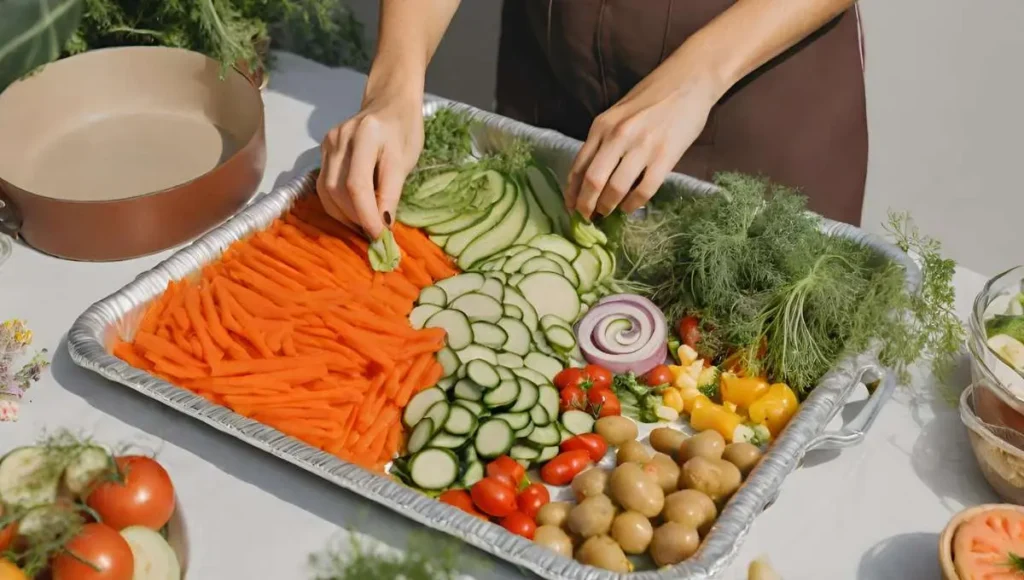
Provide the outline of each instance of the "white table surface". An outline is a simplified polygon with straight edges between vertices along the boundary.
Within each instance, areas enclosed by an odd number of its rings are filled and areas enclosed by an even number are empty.
[[[189,577],[200,579],[309,579],[308,555],[343,537],[348,527],[395,547],[403,547],[410,532],[423,528],[304,472],[73,365],[63,339],[74,319],[93,302],[111,293],[171,253],[106,265],[53,259],[16,243],[11,259],[0,268],[0,319],[24,318],[35,333],[35,345],[53,354],[53,367],[30,392],[19,423],[0,423],[0,451],[34,441],[46,430],[76,429],[108,444],[132,444],[156,451],[174,480],[190,536]],[[726,578],[744,578],[747,562],[766,554],[787,580],[820,579],[910,580],[938,578],[936,538],[951,515],[962,507],[995,500],[976,466],[956,410],[937,397],[925,378],[913,386],[902,388],[882,412],[863,445],[840,452],[815,452],[788,478],[777,502],[756,521]],[[331,69],[282,53],[266,93],[268,164],[260,191],[268,191],[319,159],[318,143],[328,128],[358,109],[365,77],[351,71]],[[956,279],[959,310],[963,315],[985,279],[974,272],[959,270]],[[518,570],[490,558],[486,569],[473,573],[478,578],[521,578]],[[857,405],[852,404],[845,416],[852,416]]]

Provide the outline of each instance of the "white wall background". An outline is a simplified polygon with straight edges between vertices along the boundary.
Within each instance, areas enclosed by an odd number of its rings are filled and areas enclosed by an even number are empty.
[[[870,157],[863,225],[878,232],[889,208],[910,211],[923,231],[942,240],[948,256],[976,271],[992,275],[1024,260],[1024,61],[1024,0],[861,0],[866,42]],[[501,0],[464,0],[428,72],[427,89],[433,93],[484,108],[492,107]],[[374,37],[378,8],[376,0],[348,0]]]

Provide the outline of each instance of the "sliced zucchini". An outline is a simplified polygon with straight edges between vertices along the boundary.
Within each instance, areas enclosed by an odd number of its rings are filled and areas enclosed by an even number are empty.
[[[482,457],[490,459],[506,454],[515,442],[513,429],[506,422],[499,419],[490,419],[481,423],[477,430],[474,440],[474,445],[478,454]]]
[[[580,300],[575,288],[564,276],[549,272],[536,272],[527,275],[520,281],[517,287],[524,297],[534,308],[539,318],[551,314],[571,323],[577,319],[580,309]]]
[[[9,452],[0,459],[0,502],[7,505],[25,508],[54,503],[57,497],[59,484],[63,468],[56,456],[44,447],[20,447]]]
[[[463,407],[476,417],[478,418],[487,414],[487,408],[477,401],[469,399],[456,399],[454,405]]]
[[[569,410],[562,414],[561,423],[570,434],[575,435],[579,435],[592,432],[594,427],[595,419],[588,413],[577,410]]]
[[[503,286],[503,287],[507,285],[507,276],[504,272],[498,271],[487,272],[487,277],[493,279],[498,280]],[[504,287],[501,294],[504,295]]]
[[[539,405],[543,406],[552,420],[556,419],[558,416],[560,400],[559,391],[552,385],[546,384],[539,387],[539,396],[538,401]]]
[[[517,287],[518,285],[523,279],[525,275],[521,273],[517,273],[510,276],[508,284],[513,287]]]
[[[473,264],[511,246],[522,231],[527,221],[529,207],[524,196],[520,195],[518,187],[514,182],[509,181],[507,187],[511,187],[515,196],[513,205],[503,218],[490,229],[479,236],[462,251],[457,260],[457,265],[464,270],[470,269]]]
[[[533,258],[542,256],[542,251],[536,248],[523,246],[521,251],[508,257],[501,269],[504,273],[511,275],[519,273],[521,266]]]
[[[473,334],[469,319],[464,313],[457,310],[446,309],[440,311],[429,318],[426,324],[426,328],[441,328],[445,330],[447,345],[454,350],[458,351],[472,344],[473,340]]]
[[[470,321],[482,321],[494,323],[501,319],[503,312],[502,304],[490,296],[476,292],[471,292],[461,296],[450,303],[450,309],[462,312],[468,317]]]
[[[475,267],[476,270],[485,273],[489,273],[499,271],[506,260],[505,258],[491,258]]]
[[[532,422],[537,426],[542,426],[547,425],[553,422],[555,418],[550,415],[543,406],[538,404],[531,408],[529,412]]]
[[[448,208],[419,208],[403,204],[398,208],[397,217],[398,221],[409,226],[419,228],[429,226],[435,224],[444,222],[453,218],[455,214]]]
[[[446,245],[449,235],[428,235],[428,239],[435,245],[442,248]]]
[[[541,317],[539,322],[541,329],[545,332],[551,328],[556,327],[564,328],[566,331],[572,332],[571,324],[567,321],[555,315],[548,314]]]
[[[490,296],[500,303],[503,301],[504,291],[505,286],[503,281],[493,277],[488,276],[483,286],[479,291],[481,293]]]
[[[528,367],[523,367],[521,368],[511,369],[514,374],[518,377],[523,378],[533,383],[539,387],[543,385],[547,385],[549,382],[547,378],[542,374]]]
[[[507,340],[508,336],[505,330],[493,323],[480,321],[471,323],[475,343],[494,349],[501,349]]]
[[[411,195],[412,200],[421,202],[426,199],[445,191],[455,180],[459,175],[459,171],[450,171],[435,175],[425,180]]]
[[[455,376],[458,380],[465,379],[467,376],[466,370],[467,371],[466,367],[463,363],[463,365],[460,365],[457,371]]]
[[[509,304],[504,304],[503,307],[505,317],[521,320],[523,316],[523,311],[517,306]]]
[[[501,352],[497,354],[498,361],[498,365],[507,369],[518,368],[524,366],[524,359],[517,354],[509,352]]]
[[[508,406],[514,403],[520,392],[519,381],[502,381],[498,386],[484,393],[482,401],[487,407],[494,409]]]
[[[424,419],[428,419],[433,422],[435,433],[442,430],[446,423],[450,413],[450,404],[445,400],[434,403],[424,415]]]
[[[423,328],[429,318],[442,310],[442,307],[432,304],[421,304],[415,307],[409,314],[409,320],[411,327],[418,330]]]
[[[482,274],[475,272],[467,272],[438,281],[435,285],[444,292],[448,303],[467,293],[480,291],[486,281]]]
[[[433,387],[424,390],[416,394],[408,403],[403,412],[402,422],[407,428],[411,428],[418,424],[426,415],[428,410],[436,403],[446,401],[446,395],[444,389]]]
[[[523,439],[528,437],[532,432],[536,428],[531,419],[522,429],[515,431],[515,435],[517,439]]]
[[[530,381],[523,379],[518,379],[520,389],[520,393],[514,405],[509,412],[527,412],[539,402],[539,388]]]
[[[548,355],[537,352],[530,352],[524,359],[524,366],[536,371],[547,378],[548,380],[553,382],[555,376],[564,369],[562,362]]]
[[[32,543],[46,543],[55,541],[68,529],[81,526],[83,522],[81,514],[65,504],[43,504],[28,509],[21,517],[17,525],[17,535]],[[26,578],[22,575],[18,575],[13,578]]]
[[[511,372],[510,368],[517,368],[515,367],[508,367],[501,364],[501,356],[509,353],[501,353],[498,355],[499,359],[499,365],[495,367],[501,380],[515,380],[516,376]]]
[[[468,228],[451,235],[444,247],[446,253],[452,256],[458,256],[478,238],[495,228],[516,204],[517,196],[515,185],[506,182],[503,194],[484,219]],[[478,254],[478,258],[487,256]]]
[[[555,446],[560,444],[560,434],[557,428],[553,423],[548,425],[536,427],[527,439],[531,443],[541,448],[549,446]]]
[[[456,354],[451,348],[443,347],[435,356],[439,364],[441,364],[445,378],[454,376],[460,367],[461,363]]]
[[[509,456],[514,459],[527,461],[528,462],[532,462],[538,459],[541,453],[536,449],[523,445],[514,445],[509,452]]]
[[[457,379],[454,377],[445,377],[437,381],[436,387],[441,389],[447,392],[453,387]]]
[[[554,326],[544,331],[544,334],[547,340],[555,349],[564,353],[572,351],[577,345],[575,336],[571,331],[559,326]]]
[[[578,288],[581,293],[586,293],[591,291],[597,284],[601,277],[601,263],[595,252],[589,249],[579,252],[579,255],[571,264],[577,275],[579,281]]]
[[[543,331],[539,329],[532,333],[533,344],[536,349],[544,354],[550,355],[554,355],[558,354],[554,348],[549,344]]]
[[[410,453],[415,453],[421,450],[429,443],[435,432],[435,427],[432,420],[428,419],[424,419],[417,423],[412,430],[407,443],[407,448]]]
[[[559,422],[555,424],[558,428],[561,436],[560,444],[573,437],[575,435],[569,431]]]
[[[472,344],[463,349],[456,351],[456,355],[461,363],[465,365],[474,360],[482,360],[493,366],[497,365],[497,353],[493,350],[484,346],[475,344]]]
[[[470,379],[460,379],[455,385],[453,392],[455,398],[470,401],[481,401],[485,390]]]
[[[493,418],[503,420],[511,426],[515,430],[521,429],[531,422],[530,417],[528,413],[515,413],[510,412],[494,415]]]
[[[485,466],[479,461],[474,460],[468,463],[461,479],[461,483],[465,488],[469,488],[485,477]],[[468,446],[467,449],[474,449],[474,446]]]
[[[457,449],[461,448],[469,440],[469,436],[465,435],[455,435],[442,431],[434,436],[427,445],[428,448]]]
[[[458,215],[446,221],[436,224],[430,225],[425,228],[428,233],[436,235],[445,235],[452,234],[472,226],[486,217],[487,211],[477,211],[475,212],[469,212]]]
[[[526,298],[516,289],[510,285],[506,287],[504,300],[505,304],[510,304],[520,309],[522,313],[521,320],[531,332],[539,328],[539,319],[536,310]],[[515,276],[511,276],[509,281],[510,283]]]
[[[559,255],[569,262],[575,260],[581,250],[577,245],[565,238],[556,234],[548,234],[535,237],[528,245],[532,247]]]
[[[562,276],[562,269],[556,262],[542,255],[530,259],[523,264],[518,273],[525,274],[542,271],[556,273]]]
[[[94,482],[104,475],[111,472],[115,467],[113,459],[107,450],[99,446],[88,446],[81,449],[69,462],[64,470],[63,477],[65,488],[76,496],[81,496],[87,492]]]
[[[546,447],[542,449],[538,458],[536,461],[539,463],[543,463],[549,461],[558,455],[560,451],[559,447],[557,445]]]
[[[578,287],[580,283],[578,275],[575,271],[570,262],[560,255],[550,252],[544,252],[543,257],[547,258],[559,265],[561,273],[572,283],[574,287]]]
[[[501,381],[498,373],[494,366],[480,359],[475,359],[467,363],[467,378],[474,382],[485,389],[492,389],[498,386]]]
[[[409,475],[415,485],[423,490],[441,490],[449,487],[458,479],[458,463],[454,453],[446,449],[426,449],[415,454],[409,461]]]
[[[598,259],[600,266],[600,273],[599,280],[603,281],[609,278],[614,274],[615,268],[615,261],[614,256],[607,251],[603,246],[596,245],[589,249],[595,254]]]
[[[436,286],[427,286],[421,290],[417,300],[417,303],[421,305],[432,305],[444,308],[447,304],[447,297],[443,290],[442,290]]]
[[[557,234],[566,235],[571,234],[571,226],[570,217],[564,206],[564,199],[556,180],[548,168],[540,168],[532,165],[525,172],[526,181],[543,211],[552,221],[552,231]]]
[[[506,341],[502,346],[502,350],[521,356],[525,356],[530,352],[532,343],[532,337],[530,329],[522,321],[512,318],[505,317],[498,321],[498,325],[506,334]]]

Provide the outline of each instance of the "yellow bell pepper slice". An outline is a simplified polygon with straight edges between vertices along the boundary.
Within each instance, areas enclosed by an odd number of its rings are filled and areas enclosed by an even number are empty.
[[[695,409],[700,406],[710,404],[715,404],[708,397],[695,388],[690,389],[684,389],[680,391],[684,401],[684,410],[688,413],[692,414]]]
[[[799,409],[799,402],[795,393],[788,385],[781,383],[771,384],[765,394],[750,405],[748,411],[751,421],[758,424],[764,424],[769,430],[773,437],[777,437]]]
[[[714,430],[720,433],[728,443],[732,441],[737,430],[743,424],[744,420],[740,415],[710,401],[708,403],[700,404],[694,408],[690,416],[690,424],[696,431]]]
[[[746,409],[768,392],[769,384],[765,379],[757,377],[741,377],[731,372],[726,372],[720,377],[721,401],[731,403],[742,409]]]
[[[680,392],[678,389],[669,387],[661,393],[664,405],[680,413],[684,410],[684,401]]]

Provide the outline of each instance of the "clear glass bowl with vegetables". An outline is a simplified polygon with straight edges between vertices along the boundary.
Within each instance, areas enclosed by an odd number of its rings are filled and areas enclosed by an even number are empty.
[[[969,345],[971,354],[971,366],[973,382],[982,382],[999,391],[1005,401],[1018,411],[1024,412],[1024,266],[1018,266],[991,278],[975,300],[969,323],[970,329]]]
[[[1005,501],[1016,504],[1024,504],[1024,435],[1020,430],[987,422],[980,417],[981,412],[987,408],[998,413],[1004,404],[995,392],[978,383],[965,389],[960,398],[960,413],[962,421],[967,428],[971,446],[983,475],[998,496]]]

